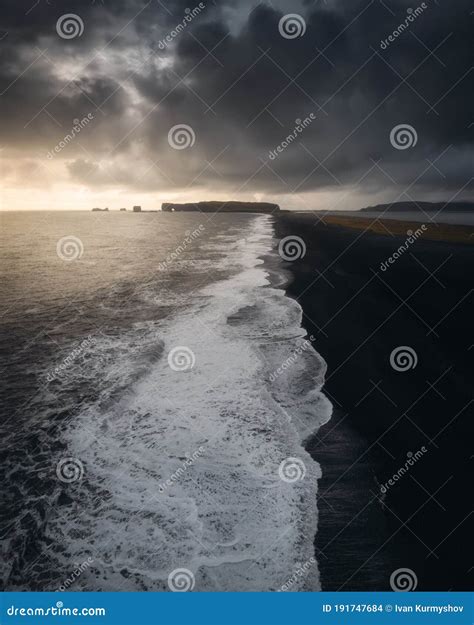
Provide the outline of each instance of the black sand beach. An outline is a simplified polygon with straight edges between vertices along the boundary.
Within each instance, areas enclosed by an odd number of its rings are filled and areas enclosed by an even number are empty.
[[[411,568],[418,578],[418,590],[469,590],[471,490],[468,465],[473,431],[472,379],[468,375],[473,352],[471,300],[474,270],[474,246],[419,237],[385,272],[379,268],[407,238],[391,230],[388,221],[382,224],[385,234],[359,228],[320,223],[312,214],[284,214],[275,217],[276,237],[300,236],[306,244],[306,256],[286,265],[294,277],[286,291],[303,305],[305,329],[316,337],[315,348],[329,364],[325,389],[334,406],[334,416],[310,443],[310,451],[320,463],[323,471],[318,502],[320,514],[316,548],[321,571],[323,590],[389,590],[390,574],[399,567]],[[416,352],[417,365],[405,371],[396,371],[389,362],[392,351],[404,345]],[[386,484],[386,493],[382,497],[380,486]]]

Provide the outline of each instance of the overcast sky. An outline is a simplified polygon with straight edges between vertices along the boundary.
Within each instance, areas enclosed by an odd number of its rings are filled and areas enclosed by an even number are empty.
[[[3,0],[1,42],[2,139],[1,144],[2,207],[6,209],[89,209],[94,206],[158,208],[162,202],[224,199],[276,201],[284,208],[303,209],[358,208],[365,205],[398,200],[460,200],[473,198],[473,6],[471,0],[382,0],[277,1],[219,0],[199,3],[192,0],[76,0]]]

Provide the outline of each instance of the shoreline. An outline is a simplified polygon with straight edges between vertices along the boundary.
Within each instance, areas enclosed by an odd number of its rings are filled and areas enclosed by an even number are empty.
[[[317,481],[314,503],[315,509],[311,518],[306,519],[304,535],[310,536],[311,546],[305,558],[301,558],[301,563],[293,574],[288,576],[288,582],[278,589],[278,592],[285,590],[316,592],[323,590],[321,586],[320,561],[313,549],[314,541],[319,532],[318,523],[321,510],[318,492],[321,486],[320,469],[320,463],[317,456],[311,453],[310,446],[311,442],[320,429],[332,421],[332,404],[325,394],[322,385],[316,393],[323,396],[320,407],[327,401],[329,408],[330,415],[321,422],[315,424],[312,420],[316,415],[319,420],[323,417],[322,413],[312,415],[311,419],[305,418],[301,415],[295,416],[295,411],[277,401],[283,411],[288,417],[289,423],[294,430],[300,445],[300,453],[290,459],[305,463],[305,474],[309,459],[311,465],[315,462],[316,483]],[[291,271],[284,267],[277,250],[272,244],[272,248],[260,256],[268,281],[266,288],[280,292],[284,300],[289,300],[294,307],[296,301],[288,294],[287,289],[292,280]],[[306,352],[311,358],[311,338],[308,333],[299,337],[302,344],[289,350],[288,357],[284,360],[282,369],[273,369],[269,377],[270,393],[274,383],[297,363],[301,364],[301,360]],[[304,310],[298,305],[301,316],[297,324],[299,330],[305,331],[303,319]],[[300,407],[305,403],[304,397],[300,392],[298,401],[292,408]],[[302,587],[294,589],[295,582],[290,582],[293,577],[300,581],[304,580]],[[316,351],[318,361],[323,360],[321,355]],[[287,366],[293,357],[293,365]],[[324,369],[327,363],[321,363]],[[288,336],[283,343],[289,341]],[[277,238],[273,237],[275,243]],[[311,391],[316,390],[311,387]]]
[[[466,420],[472,401],[467,373],[471,324],[468,307],[474,264],[471,246],[421,237],[385,272],[379,271],[380,263],[402,244],[402,237],[336,225],[315,224],[314,215],[284,213],[274,217],[276,239],[299,236],[307,245],[304,257],[283,265],[293,276],[286,293],[303,307],[303,327],[317,338],[313,346],[329,365],[323,392],[334,405],[333,418],[309,441],[308,450],[322,467],[323,476],[319,483],[318,504],[320,511],[315,545],[323,590],[388,590],[391,572],[401,567],[413,569],[418,579],[418,590],[468,590],[467,579],[470,566],[464,547],[469,539],[467,529],[469,510],[466,494],[469,490],[467,466],[472,427]],[[417,366],[403,373],[390,366],[390,354],[398,346],[412,346],[417,356]],[[428,452],[383,494],[381,488],[424,446]],[[410,222],[402,222],[405,235]]]

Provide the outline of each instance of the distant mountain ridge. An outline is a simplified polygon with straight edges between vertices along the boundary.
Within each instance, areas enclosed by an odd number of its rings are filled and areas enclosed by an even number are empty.
[[[360,209],[360,212],[382,211],[395,212],[419,212],[423,211],[428,212],[474,212],[474,203],[470,202],[398,202],[391,204],[381,204]]]

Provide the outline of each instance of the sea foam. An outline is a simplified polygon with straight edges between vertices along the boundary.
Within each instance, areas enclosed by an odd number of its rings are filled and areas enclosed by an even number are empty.
[[[145,373],[123,393],[86,407],[65,432],[69,455],[81,460],[85,475],[72,492],[73,503],[51,513],[45,533],[52,546],[49,555],[62,569],[91,557],[94,562],[78,577],[74,588],[85,590],[168,590],[168,576],[176,569],[188,569],[194,578],[194,591],[279,591],[291,579],[291,590],[320,590],[319,575],[314,556],[314,539],[317,529],[317,481],[321,474],[320,467],[305,450],[304,441],[331,417],[331,405],[321,392],[327,365],[312,347],[306,350],[301,308],[271,277],[266,264],[278,267],[271,216],[255,216],[242,227],[232,229],[201,243],[200,255],[212,254],[227,277],[188,293],[184,305],[158,323],[156,341],[161,346],[156,358],[147,361]],[[185,348],[188,359],[182,371],[170,366],[167,356],[175,348]],[[284,469],[295,462],[301,479]],[[272,375],[285,361],[292,362],[276,376]],[[146,340],[153,340],[150,328]]]

